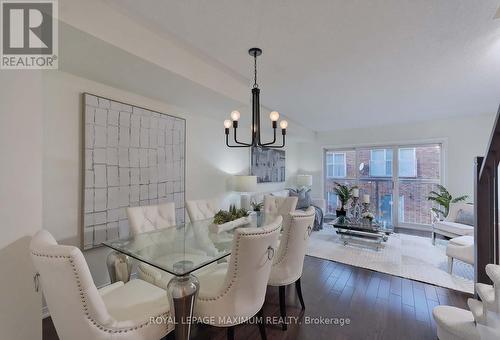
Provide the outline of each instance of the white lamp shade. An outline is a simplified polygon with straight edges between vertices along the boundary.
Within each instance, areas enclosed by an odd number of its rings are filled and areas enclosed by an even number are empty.
[[[257,177],[255,176],[246,176],[240,175],[238,176],[234,176],[233,189],[234,191],[241,192],[251,192],[255,191],[257,183]]]
[[[297,175],[297,185],[300,186],[306,186],[304,187],[312,186],[313,181],[312,176],[313,175]]]

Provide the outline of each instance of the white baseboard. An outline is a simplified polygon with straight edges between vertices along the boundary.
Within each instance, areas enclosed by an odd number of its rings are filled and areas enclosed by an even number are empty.
[[[43,306],[42,309],[42,319],[44,319],[50,316],[50,313],[47,306]]]

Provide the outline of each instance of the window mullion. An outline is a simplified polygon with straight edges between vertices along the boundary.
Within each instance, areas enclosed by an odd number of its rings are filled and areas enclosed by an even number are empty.
[[[393,186],[392,195],[393,206],[392,211],[392,222],[395,227],[399,226],[399,219],[400,221],[399,212],[399,172],[399,156],[398,145],[393,146],[392,165],[392,188]]]
[[[355,175],[356,173],[355,177],[354,182],[355,180],[355,185],[358,186],[360,185],[359,180],[360,175],[359,166],[359,148],[355,148]]]

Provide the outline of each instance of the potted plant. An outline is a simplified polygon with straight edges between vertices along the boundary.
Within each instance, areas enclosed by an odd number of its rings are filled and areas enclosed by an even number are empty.
[[[245,224],[248,223],[248,218],[247,220],[248,212],[244,209],[237,209],[234,205],[230,205],[229,211],[221,210],[214,215],[213,222],[210,226],[210,230],[213,232],[218,233],[222,231],[226,231]]]
[[[231,205],[228,211],[221,210],[214,215],[214,218],[213,223],[220,225],[226,223],[234,221],[240,219],[240,218],[248,216],[248,212],[244,209],[238,209],[233,205]]]
[[[454,198],[452,196],[447,189],[443,186],[438,184],[437,187],[439,192],[435,191],[431,191],[427,198],[429,201],[433,201],[437,203],[440,207],[439,208],[433,207],[432,209],[438,216],[442,216],[442,218],[446,218],[449,212],[450,203],[456,203],[464,201],[468,198],[468,195],[464,195]]]
[[[335,181],[335,185],[334,192],[337,196],[341,203],[341,208],[336,210],[336,215],[339,216],[346,216],[346,212],[345,207],[348,203],[349,200],[352,196],[353,189],[357,188],[357,186],[352,186],[341,184]]]
[[[256,212],[260,212],[262,210],[263,206],[263,202],[258,203],[256,202],[252,202],[251,205],[253,211]]]

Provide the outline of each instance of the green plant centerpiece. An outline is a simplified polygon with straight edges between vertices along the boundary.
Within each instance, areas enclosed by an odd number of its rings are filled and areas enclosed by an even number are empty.
[[[235,205],[231,205],[229,209],[229,211],[221,210],[220,210],[215,214],[214,218],[213,223],[220,225],[229,222],[236,220],[243,217],[247,217],[248,216],[248,212],[244,209],[237,209]]]
[[[358,188],[357,186],[351,186],[342,184],[338,182],[335,182],[335,185],[334,192],[337,196],[341,203],[341,208],[337,210],[337,216],[345,216],[346,212],[345,208],[348,203],[348,202],[352,196],[353,189]]]
[[[252,202],[251,205],[253,211],[256,212],[260,212],[262,209],[264,204],[262,203],[264,202]]]
[[[448,217],[450,203],[456,203],[465,201],[468,197],[468,195],[464,195],[454,198],[444,186],[438,184],[437,187],[438,191],[430,191],[427,199],[436,203],[439,205],[439,208],[433,207],[432,209],[438,216],[442,216],[444,218]]]

